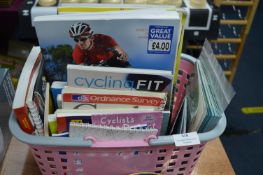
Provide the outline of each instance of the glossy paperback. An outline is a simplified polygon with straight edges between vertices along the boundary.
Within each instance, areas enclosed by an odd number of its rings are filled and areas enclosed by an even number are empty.
[[[181,23],[178,13],[174,11],[164,11],[160,12],[142,11],[139,13],[135,11],[108,12],[85,15],[72,15],[40,16],[35,18],[34,22],[40,46],[43,50],[43,54],[45,61],[45,69],[50,81],[66,81],[66,65],[70,63],[99,66],[122,67],[127,67],[147,69],[167,70],[173,73],[177,62],[176,58],[178,45],[180,37]],[[80,23],[89,27],[90,38],[79,40],[72,31],[72,27]],[[88,50],[77,45],[84,41],[89,40],[93,43]],[[100,50],[100,52],[95,51]]]

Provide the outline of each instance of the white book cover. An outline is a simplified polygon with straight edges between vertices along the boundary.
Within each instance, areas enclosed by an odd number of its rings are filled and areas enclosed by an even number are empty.
[[[173,75],[171,71],[147,69],[124,68],[106,67],[83,66],[81,65],[67,65],[67,76],[68,86],[86,88],[106,89],[123,90],[139,90],[159,92],[170,92],[172,89],[173,79]]]
[[[39,110],[36,103],[35,102],[33,98],[33,96],[35,84],[37,80],[38,74],[40,70],[41,64],[38,64],[35,75],[34,73],[33,75],[29,87],[26,99],[26,104],[29,110],[28,115],[32,123],[36,130],[35,131],[36,134],[39,135],[43,135],[43,128],[40,127],[43,127],[42,123],[43,122],[40,117]],[[42,126],[40,126],[41,124]]]
[[[124,11],[104,13],[99,13],[86,15],[82,14],[76,15],[57,15],[41,16],[34,18],[34,23],[39,43],[43,50],[43,54],[45,61],[45,69],[50,81],[66,81],[66,65],[70,63],[77,64],[117,67],[127,67],[147,69],[167,70],[174,73],[176,63],[180,62],[176,58],[181,29],[181,21],[178,12],[174,11],[167,11],[155,12],[147,11],[138,13],[135,9],[132,11]]]
[[[126,68],[104,67],[85,66],[81,65],[76,65],[68,64],[67,68],[68,86],[73,87],[85,88],[104,89],[117,90],[140,91],[163,92],[167,94],[167,105],[166,109],[168,109],[170,104],[171,97],[173,84],[173,76],[171,71],[159,70],[146,69]]]
[[[33,47],[25,63],[18,82],[12,108],[14,111],[16,115],[18,121],[22,130],[26,132],[31,134],[34,132],[34,128],[32,123],[28,114],[29,112],[26,102],[28,97],[29,92],[33,91],[34,89],[34,85],[35,81],[33,81],[33,77],[35,77],[39,70],[37,69],[42,60],[42,56],[40,47]]]
[[[158,130],[156,129],[132,129],[128,128],[112,127],[108,126],[94,125],[86,123],[70,123],[69,132],[69,136],[72,137],[79,137],[87,139],[89,138],[93,138],[97,141],[122,141],[129,140],[127,141],[145,140],[156,137],[157,135]]]

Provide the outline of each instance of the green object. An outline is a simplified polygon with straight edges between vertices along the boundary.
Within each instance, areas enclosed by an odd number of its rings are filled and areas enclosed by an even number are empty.
[[[57,134],[57,128],[56,115],[55,114],[51,114],[49,115],[48,116],[48,124],[51,135],[53,134]]]

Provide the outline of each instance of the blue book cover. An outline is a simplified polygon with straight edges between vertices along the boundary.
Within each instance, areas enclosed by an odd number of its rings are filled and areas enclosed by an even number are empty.
[[[177,11],[160,11],[162,12],[140,11],[139,13],[135,11],[108,12],[85,15],[75,15],[71,16],[67,15],[41,16],[35,18],[34,22],[40,47],[42,48],[43,56],[45,60],[45,68],[49,81],[67,81],[66,70],[66,65],[70,63],[75,64],[114,67],[126,67],[148,69],[154,69],[171,71],[173,74],[178,61],[176,58],[181,28],[181,21]]]
[[[67,84],[67,82],[61,81],[54,81],[51,85],[51,91],[52,99],[54,103],[53,103],[56,110],[58,108],[57,97],[60,93],[61,95],[62,90]]]

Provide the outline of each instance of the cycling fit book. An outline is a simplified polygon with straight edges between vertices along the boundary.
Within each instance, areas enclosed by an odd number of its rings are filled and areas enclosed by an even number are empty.
[[[42,48],[43,53],[43,57],[45,61],[45,70],[50,82],[57,81],[67,81],[66,70],[67,64],[76,64],[98,66],[150,69],[171,71],[173,75],[180,60],[176,60],[178,47],[180,41],[181,25],[181,19],[177,11],[153,10],[131,10],[129,11],[101,12],[97,12],[85,14],[59,15],[53,15],[35,17],[33,21],[36,31],[40,47]]]
[[[171,71],[161,70],[144,69],[128,68],[103,67],[91,66],[73,65],[69,64],[67,67],[68,86],[82,88],[86,89],[90,88],[99,89],[120,90],[131,91],[136,91],[163,92],[167,94],[167,101],[165,109],[168,110],[170,105],[173,83],[173,75]]]

